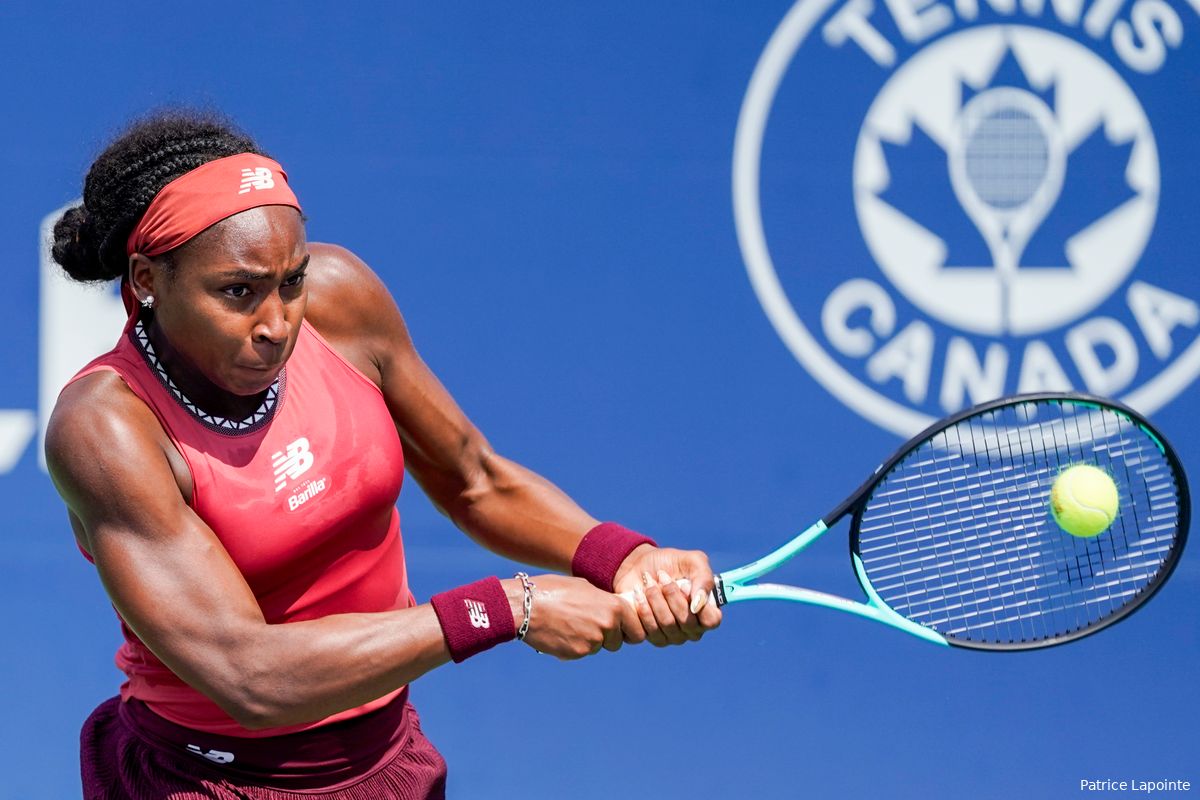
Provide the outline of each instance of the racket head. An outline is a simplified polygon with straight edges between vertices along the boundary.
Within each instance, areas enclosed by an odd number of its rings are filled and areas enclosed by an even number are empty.
[[[1141,415],[1118,403],[1082,394],[1038,393],[1009,397],[976,406],[933,425],[902,446],[838,512],[852,512],[850,546],[856,574],[867,595],[907,619],[937,632],[954,646],[987,650],[1028,650],[1061,644],[1086,636],[1118,622],[1145,604],[1171,575],[1184,549],[1190,518],[1190,497],[1182,464],[1164,437]],[[1105,468],[1118,487],[1119,507],[1111,527],[1094,537],[1075,537],[1060,529],[1048,509],[1051,486],[1061,470],[1082,462]]]

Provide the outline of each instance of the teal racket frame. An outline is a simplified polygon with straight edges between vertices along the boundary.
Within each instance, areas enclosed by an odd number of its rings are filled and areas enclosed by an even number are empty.
[[[745,566],[716,575],[714,593],[719,605],[749,600],[776,600],[796,602],[829,608],[880,622],[935,644],[949,647],[949,642],[939,634],[902,616],[890,608],[872,588],[857,554],[851,555],[857,577],[868,599],[865,603],[806,588],[770,583],[746,584],[762,575],[777,568],[802,552],[828,530],[826,522],[820,520],[787,543],[769,554]]]

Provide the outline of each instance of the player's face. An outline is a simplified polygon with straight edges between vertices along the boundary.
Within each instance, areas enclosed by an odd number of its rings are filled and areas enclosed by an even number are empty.
[[[160,353],[174,379],[187,392],[188,377],[205,379],[218,390],[244,397],[259,394],[273,383],[294,348],[307,302],[304,274],[308,263],[306,236],[299,211],[288,206],[265,206],[241,212],[204,231],[176,253],[174,270],[159,274],[155,284],[155,326],[171,352]],[[204,386],[192,386],[203,394]]]

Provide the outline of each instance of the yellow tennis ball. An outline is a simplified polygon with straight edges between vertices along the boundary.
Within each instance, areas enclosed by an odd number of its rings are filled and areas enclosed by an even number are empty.
[[[1116,486],[1111,477],[1103,470],[1091,465],[1079,464],[1063,470],[1054,481],[1051,491],[1050,500],[1052,515],[1059,526],[1069,534],[1079,537],[1093,537],[1107,529],[1115,518],[1118,508],[1118,494]]]

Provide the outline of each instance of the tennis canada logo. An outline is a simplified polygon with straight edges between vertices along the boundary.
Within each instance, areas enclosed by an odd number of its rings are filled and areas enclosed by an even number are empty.
[[[1184,18],[1198,9],[1157,0],[885,0],[799,0],[781,22],[760,58],[743,103],[735,142],[734,207],[738,235],[750,280],[773,326],[802,365],[835,396],[866,418],[901,435],[910,435],[940,416],[1012,392],[1074,389],[1119,398],[1149,414],[1185,390],[1200,373],[1200,285],[1192,259],[1200,243],[1193,134],[1197,60],[1184,45]]]

